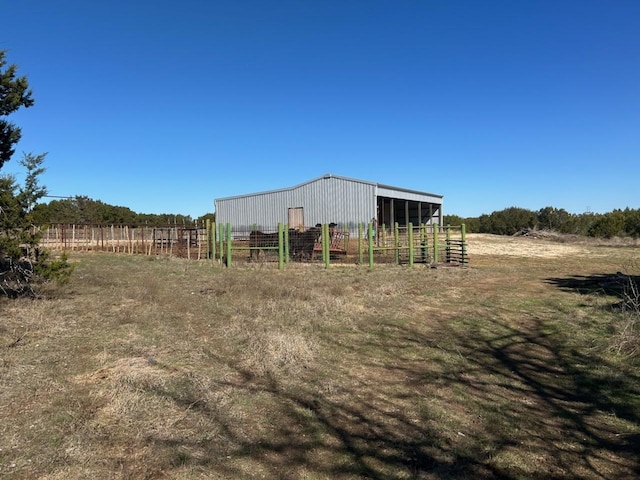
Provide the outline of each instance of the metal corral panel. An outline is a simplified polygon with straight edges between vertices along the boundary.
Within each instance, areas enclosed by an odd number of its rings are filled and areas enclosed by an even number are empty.
[[[377,196],[386,196],[399,199],[442,204],[441,196],[380,185],[375,183],[332,175],[326,175],[316,179],[290,188],[224,198],[215,200],[216,220],[221,223],[231,223],[235,230],[251,230],[254,225],[261,230],[274,229],[279,222],[287,223],[289,208],[302,208],[305,226],[310,226],[320,223],[336,223],[354,230],[359,223],[366,224],[375,220],[377,212]]]

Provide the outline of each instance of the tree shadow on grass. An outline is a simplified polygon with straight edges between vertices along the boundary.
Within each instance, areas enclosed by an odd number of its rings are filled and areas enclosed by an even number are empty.
[[[499,405],[500,414],[492,417],[492,421],[484,425],[486,438],[494,447],[493,458],[498,457],[513,444],[520,452],[527,451],[540,460],[538,467],[550,478],[634,478],[640,475],[640,467],[636,452],[640,450],[640,414],[637,399],[640,394],[640,378],[632,372],[621,372],[601,358],[580,352],[563,341],[564,334],[551,332],[541,319],[533,317],[506,322],[494,320],[489,328],[495,329],[495,334],[456,335],[457,345],[465,354],[468,366],[461,371],[449,369],[447,377],[451,384],[464,384],[468,396],[481,412],[490,412]]]
[[[443,322],[437,336],[413,329],[395,320],[371,325],[371,336],[345,345],[343,355],[360,359],[361,365],[342,371],[339,363],[335,365],[336,376],[341,375],[334,388],[324,391],[317,380],[293,382],[273,375],[257,376],[240,365],[209,352],[212,360],[233,374],[213,382],[214,388],[233,390],[242,401],[255,404],[246,411],[269,418],[241,419],[213,402],[208,401],[195,383],[179,390],[159,385],[149,387],[151,393],[169,399],[184,410],[217,426],[215,438],[149,435],[147,442],[157,448],[173,452],[168,465],[198,468],[224,478],[263,478],[469,479],[577,479],[638,478],[640,466],[637,454],[640,449],[639,377],[633,372],[616,373],[616,368],[599,357],[572,349],[564,334],[555,330],[538,317],[514,314],[510,319],[480,318]]]
[[[640,285],[640,276],[636,275],[628,275],[620,272],[614,273],[606,273],[586,275],[576,275],[567,277],[551,278],[546,279],[547,283],[557,286],[560,290],[587,295],[604,295],[618,298],[624,300],[628,293],[631,285]]]

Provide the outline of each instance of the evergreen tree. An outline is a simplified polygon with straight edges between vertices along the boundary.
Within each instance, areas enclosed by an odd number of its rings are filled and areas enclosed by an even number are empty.
[[[26,108],[31,107],[34,103],[29,85],[26,77],[16,77],[17,65],[12,65],[6,66],[6,50],[0,50],[0,169],[12,156],[15,150],[15,146],[19,141],[21,137],[21,129],[14,124],[8,121],[5,117],[17,111],[22,107]]]
[[[53,278],[63,281],[67,279],[72,269],[64,257],[56,261],[48,261],[47,254],[38,248],[40,238],[38,232],[33,226],[33,210],[36,202],[46,195],[46,187],[39,185],[39,177],[44,171],[43,164],[46,154],[34,155],[29,153],[24,155],[20,163],[27,171],[24,186],[18,186],[13,175],[0,175],[0,290],[6,295],[13,297],[27,293],[34,294],[33,283]],[[6,67],[5,51],[0,51],[0,168],[12,157],[15,147],[21,136],[21,129],[4,118],[23,107],[31,107],[34,102],[26,77],[16,77],[17,66],[13,65]]]

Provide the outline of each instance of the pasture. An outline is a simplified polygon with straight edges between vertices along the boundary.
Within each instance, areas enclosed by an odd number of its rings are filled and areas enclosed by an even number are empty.
[[[72,253],[71,260],[77,265],[69,286],[49,289],[44,300],[0,300],[0,476],[17,479],[207,479],[628,479],[640,477],[640,376],[629,328],[637,328],[638,312],[620,312],[623,273],[638,276],[638,245],[468,235],[469,268],[377,267],[296,264],[282,271],[260,263],[225,268],[212,262],[128,254]]]

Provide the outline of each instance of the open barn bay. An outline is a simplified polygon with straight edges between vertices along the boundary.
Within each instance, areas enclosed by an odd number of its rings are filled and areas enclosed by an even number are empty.
[[[638,345],[639,312],[629,300],[640,271],[637,245],[469,235],[469,269],[380,266],[373,268],[346,266],[290,265],[285,271],[259,264],[228,269],[205,262],[129,255],[101,254],[73,255],[76,268],[69,285],[38,300],[0,300],[0,476],[11,478],[81,479],[143,478],[422,479],[637,478],[640,474],[640,383]]]

